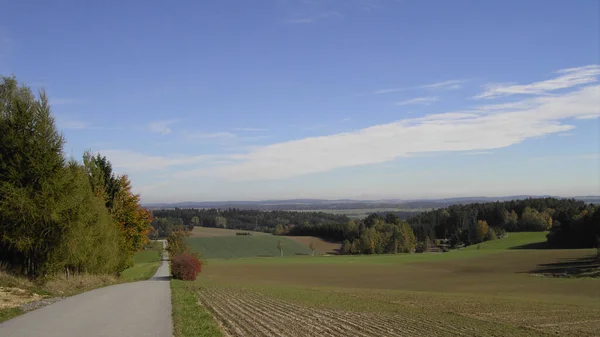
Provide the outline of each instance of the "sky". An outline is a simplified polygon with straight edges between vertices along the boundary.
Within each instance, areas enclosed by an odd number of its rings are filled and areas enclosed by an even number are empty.
[[[58,126],[66,138],[65,155],[79,158],[86,149],[106,155],[117,173],[128,175],[143,202],[250,200],[310,198],[399,199],[547,194],[565,196],[600,195],[600,2],[594,0],[458,1],[427,0],[338,0],[86,1],[0,1],[0,75],[12,75],[34,90],[47,91]]]

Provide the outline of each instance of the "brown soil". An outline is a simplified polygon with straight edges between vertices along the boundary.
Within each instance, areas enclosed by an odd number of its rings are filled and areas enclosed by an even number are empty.
[[[342,243],[326,241],[320,238],[307,236],[288,236],[286,237],[305,245],[305,246],[309,247],[312,241],[314,242],[315,252],[323,254],[340,254],[341,244]]]
[[[200,303],[211,311],[222,327],[226,335],[234,337],[249,336],[358,336],[367,337],[390,336],[450,336],[465,335],[465,331],[459,326],[450,326],[439,321],[431,320],[424,323],[421,319],[418,323],[413,317],[390,314],[317,309],[266,297],[247,291],[227,289],[205,288],[198,293]]]

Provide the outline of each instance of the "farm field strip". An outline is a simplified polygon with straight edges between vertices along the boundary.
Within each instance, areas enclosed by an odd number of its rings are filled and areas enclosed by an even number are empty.
[[[474,333],[483,336],[498,336],[506,333],[505,326],[458,315],[452,315],[459,320],[449,320],[443,315],[425,316],[421,315],[360,312],[347,311],[334,309],[313,308],[290,302],[267,297],[251,291],[209,287],[203,287],[198,293],[199,303],[207,308],[220,323],[226,335],[234,337],[251,335],[256,336],[355,336],[366,337],[406,335],[415,336],[468,336]],[[528,331],[534,335],[535,331]]]

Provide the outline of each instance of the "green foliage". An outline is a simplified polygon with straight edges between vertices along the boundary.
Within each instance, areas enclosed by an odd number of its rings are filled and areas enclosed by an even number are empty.
[[[215,227],[243,230],[247,230],[278,234],[282,234],[285,226],[289,230],[289,225],[296,226],[306,225],[307,226],[324,226],[336,223],[347,223],[351,220],[347,216],[318,212],[267,211],[238,209],[234,208],[226,209],[186,209],[177,208],[173,209],[157,209],[152,211],[155,220],[153,221],[152,226],[159,230],[160,237],[166,237],[171,227],[176,227],[180,225],[187,227],[192,226]],[[275,233],[275,228],[280,224],[281,233]],[[168,219],[166,222],[158,223],[157,219]]]
[[[185,253],[189,253],[191,250],[189,245],[185,239],[189,237],[190,233],[182,229],[178,229],[171,232],[167,239],[167,247],[166,249],[171,257],[177,256],[177,255]]]
[[[151,215],[139,207],[139,198],[131,193],[129,182],[126,177],[114,177],[110,163],[105,157],[84,154],[83,166],[72,160],[67,162],[63,156],[64,138],[56,129],[46,94],[42,90],[36,98],[26,86],[19,86],[15,78],[1,78],[0,87],[0,261],[10,271],[34,277],[46,276],[56,273],[63,273],[67,277],[80,273],[113,274],[125,268],[134,253],[144,245]]]

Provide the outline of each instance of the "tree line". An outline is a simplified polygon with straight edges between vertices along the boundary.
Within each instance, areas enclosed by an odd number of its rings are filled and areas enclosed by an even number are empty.
[[[257,231],[275,234],[283,234],[288,227],[306,224],[316,226],[349,221],[349,217],[321,212],[268,211],[237,209],[239,208],[221,209],[159,209],[151,211],[154,217],[151,236],[158,237],[166,237],[173,228],[184,227],[190,229],[196,226],[210,227]]]
[[[443,238],[449,239],[451,246],[468,245],[476,243],[478,236],[474,235],[484,222],[488,227],[488,231],[492,230],[496,233],[530,231],[550,231],[548,238],[548,243],[555,246],[586,247],[594,247],[600,234],[600,223],[598,219],[600,207],[573,199],[543,198],[529,198],[529,199],[498,202],[476,203],[461,205],[456,205],[421,213],[407,220],[413,227],[419,241],[427,237]]]
[[[405,219],[392,212],[388,213],[374,213],[362,220],[352,220],[346,216],[317,212],[269,211],[230,209],[186,209],[154,210],[153,233],[157,236],[166,236],[171,228],[201,226],[260,231],[281,235],[312,236],[343,243],[342,251],[347,254],[370,253],[388,253],[408,251],[424,251],[442,241],[451,248],[467,246],[502,237],[507,232],[530,231],[549,231],[548,241],[551,245],[559,247],[597,247],[600,234],[600,207],[573,199],[543,198],[530,198],[521,200],[464,204],[454,205],[417,214]]]
[[[85,153],[81,162],[64,155],[65,138],[57,129],[45,91],[40,91],[36,97],[26,85],[20,85],[14,77],[3,77],[0,82],[0,268],[31,277],[47,276],[61,272],[68,276],[74,273],[117,273],[131,265],[133,254],[146,244],[152,214],[140,206],[139,197],[131,191],[131,184],[127,176],[114,174],[110,161],[99,154]]]

